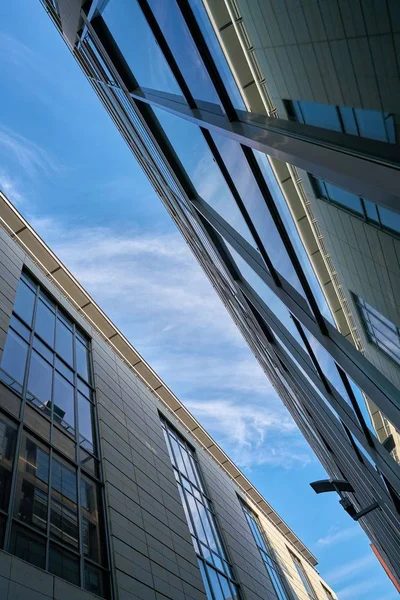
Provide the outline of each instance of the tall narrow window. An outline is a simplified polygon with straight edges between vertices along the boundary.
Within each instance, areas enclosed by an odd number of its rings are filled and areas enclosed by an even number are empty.
[[[295,566],[298,574],[307,592],[308,596],[311,600],[318,600],[317,596],[313,588],[306,572],[300,559],[293,553],[289,550],[291,556]]]
[[[194,546],[207,595],[207,600],[240,600],[239,589],[233,578],[232,570],[219,533],[211,502],[208,497],[201,479],[201,475],[194,452],[184,439],[163,419],[162,426],[183,506]]]
[[[290,600],[291,598],[287,592],[286,587],[280,567],[275,560],[267,539],[263,531],[256,515],[242,502],[242,506],[247,521],[261,555],[264,564],[279,600]]]

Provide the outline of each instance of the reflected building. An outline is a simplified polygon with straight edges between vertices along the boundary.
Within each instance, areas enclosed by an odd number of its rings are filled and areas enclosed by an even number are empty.
[[[399,529],[400,481],[398,460],[399,398],[399,264],[398,239],[399,173],[398,130],[399,79],[396,37],[400,25],[397,2],[380,3],[339,1],[274,3],[251,0],[112,0],[85,3],[47,0],[43,3],[64,38],[262,366],[330,476],[348,481],[355,491],[346,495],[356,513],[376,504],[380,506],[358,521],[396,578],[400,571]]]
[[[2,599],[31,598],[38,600],[153,599],[178,600],[324,600],[337,597],[316,570],[316,558],[148,365],[0,191],[0,287],[2,316],[0,338],[0,563],[2,570]]]

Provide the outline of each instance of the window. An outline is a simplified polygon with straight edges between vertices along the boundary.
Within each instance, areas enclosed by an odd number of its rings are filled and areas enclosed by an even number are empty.
[[[255,514],[241,501],[242,507],[247,521],[256,543],[261,555],[264,564],[273,585],[275,591],[279,600],[290,600],[290,597],[287,591],[281,570],[278,564],[275,560],[267,539]]]
[[[365,330],[370,342],[374,344],[383,352],[400,366],[400,329],[394,324],[386,318],[360,297],[353,295],[355,301]]]
[[[86,453],[96,454],[93,412],[94,408],[94,398],[92,384],[91,354],[89,340],[67,315],[33,279],[31,275],[24,271],[21,275],[0,368],[0,379],[10,387],[19,393],[43,415],[53,423],[53,441],[58,440],[59,448],[73,458],[75,453],[75,443],[80,443]],[[83,469],[87,465],[93,473],[93,466],[87,458],[87,454],[81,454],[84,460]]]
[[[324,591],[328,600],[334,600],[334,597],[330,591],[325,586],[321,584]]]
[[[162,426],[185,514],[198,560],[208,600],[240,600],[239,589],[233,578],[232,570],[221,539],[211,503],[207,496],[201,479],[201,475],[194,452],[187,443],[163,418]]]
[[[364,220],[380,227],[381,229],[396,233],[400,235],[400,213],[377,205],[356,195],[313,176],[309,175],[310,180],[314,193],[317,198],[331,202],[356,214]]]
[[[394,122],[394,118],[392,114],[387,113],[375,110],[337,106],[311,102],[293,100],[284,100],[285,107],[287,112],[288,118],[305,124],[359,136],[360,137],[392,143],[396,143]]]
[[[298,574],[307,592],[308,596],[311,600],[318,600],[317,596],[313,588],[306,572],[300,559],[293,553],[289,550],[291,556],[295,566]]]

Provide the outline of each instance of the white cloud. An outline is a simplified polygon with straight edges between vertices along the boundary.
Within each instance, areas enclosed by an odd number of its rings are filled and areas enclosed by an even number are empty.
[[[15,206],[20,207],[24,202],[24,197],[19,188],[19,185],[6,173],[0,171],[0,189]]]
[[[307,464],[312,458],[312,453],[264,374],[247,347],[234,323],[178,233],[149,233],[141,228],[140,233],[134,231],[121,233],[105,228],[82,227],[71,232],[52,219],[30,219],[33,226],[82,284],[173,390],[239,465],[249,469],[254,465],[269,464],[290,468]]]
[[[340,600],[345,600],[349,599],[362,598],[362,595],[371,591],[374,587],[382,585],[378,577],[374,577],[376,578],[371,578],[352,584],[341,589],[336,591],[337,595]]]
[[[25,171],[28,176],[33,177],[40,172],[42,174],[48,176],[55,172],[59,171],[60,167],[49,153],[37,144],[16,132],[8,129],[4,127],[0,127],[0,148],[13,155],[22,171]]]
[[[326,574],[325,578],[332,586],[337,584],[339,582],[344,581],[348,579],[353,577],[357,572],[363,571],[373,565],[377,565],[377,561],[375,557],[371,551],[370,553],[363,556],[341,566]]]
[[[321,538],[317,540],[317,544],[321,547],[331,546],[340,543],[350,540],[358,536],[364,532],[358,525],[354,525],[343,529],[331,528],[326,536]]]

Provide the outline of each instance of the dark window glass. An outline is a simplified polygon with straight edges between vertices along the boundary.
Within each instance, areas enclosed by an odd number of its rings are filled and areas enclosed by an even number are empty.
[[[50,528],[51,535],[64,543],[76,548],[78,547],[78,529],[77,506],[76,501],[77,495],[76,484],[77,486],[76,473],[72,468],[68,467],[59,459],[53,457],[52,466],[52,494],[51,505]]]
[[[78,406],[79,428],[79,438],[81,446],[90,452],[94,452],[94,446],[93,439],[94,441],[93,428],[93,410],[92,405],[89,400],[84,397],[78,392]]]
[[[75,430],[74,398],[74,388],[69,382],[56,372],[55,371],[54,378],[53,409],[53,420],[63,426],[69,433],[73,434]]]
[[[15,449],[17,430],[16,426],[4,416],[0,414],[0,509],[7,511],[9,499],[11,482],[12,471],[15,455]]]
[[[89,358],[89,351],[84,344],[83,345],[77,337],[75,346],[76,350],[76,368],[79,375],[84,379],[90,383]]]
[[[49,455],[46,449],[31,438],[25,434],[22,440],[18,469],[18,475],[14,513],[17,518],[33,527],[46,531],[47,525],[48,489],[49,465]]]
[[[365,210],[366,210],[367,220],[372,221],[379,224],[379,220],[377,212],[377,208],[376,204],[364,199],[363,202],[364,202]]]
[[[104,572],[99,568],[89,563],[85,562],[84,575],[84,586],[86,590],[97,595],[102,596],[106,596],[106,589]]]
[[[71,330],[58,318],[56,324],[56,352],[68,363],[72,365],[73,361],[73,335]]]
[[[342,130],[338,113],[335,106],[310,102],[301,101],[299,103],[304,122],[307,124],[331,130],[340,131]]]
[[[347,208],[354,211],[363,216],[363,211],[361,201],[358,196],[343,189],[333,185],[325,181],[326,188],[328,195],[329,199],[342,205]]]
[[[11,378],[6,380],[9,385],[20,391],[22,388],[25,372],[28,348],[28,344],[18,335],[11,329],[9,329],[6,340],[1,362],[1,367]]]
[[[20,280],[18,286],[17,293],[14,305],[14,309],[15,313],[19,316],[30,326],[32,325],[33,312],[34,308],[35,299],[35,295],[31,288],[21,279]]]
[[[338,107],[341,115],[344,128],[344,132],[354,135],[359,135],[356,121],[353,109],[348,107]]]
[[[378,347],[398,364],[400,364],[400,329],[360,297],[354,296],[359,312],[361,318],[365,329],[368,334],[369,340]]]
[[[79,564],[79,559],[72,554],[50,543],[49,554],[49,571],[55,575],[60,577],[74,584],[79,585],[80,581]]]
[[[392,230],[400,234],[400,213],[393,211],[382,206],[379,206],[378,209],[382,226]]]
[[[387,141],[387,136],[385,126],[383,113],[375,110],[361,109],[355,108],[354,111],[358,126],[360,136],[367,138],[384,141]]]
[[[81,504],[82,526],[82,533],[84,553],[87,557],[99,563],[103,562],[103,555],[102,540],[99,521],[99,490],[96,484],[82,475],[81,480]]]
[[[55,314],[47,305],[42,299],[38,299],[35,322],[35,330],[38,334],[49,346],[54,347]]]
[[[46,548],[45,539],[35,534],[27,529],[16,524],[14,524],[12,529],[10,545],[10,552],[23,560],[31,563],[40,568],[45,569],[45,556]]]
[[[176,0],[148,0],[177,63],[193,96],[197,100],[209,102],[219,105],[219,101],[218,96],[205,68],[202,59],[199,54],[176,2]]]
[[[87,452],[81,447],[79,447],[79,455],[81,467],[95,476],[99,478],[98,467],[98,462],[92,455]]]
[[[124,0],[112,0],[107,5],[103,13],[103,17],[139,85],[144,88],[148,88],[181,96],[181,91],[164,57],[136,0],[128,2]]]
[[[32,350],[29,372],[28,385],[28,398],[36,405],[47,413],[50,412],[52,389],[52,367],[34,350]]]

